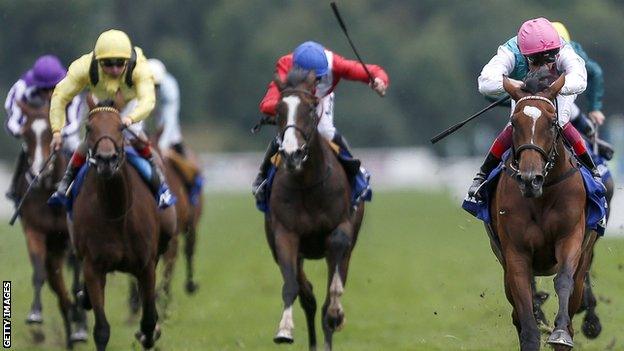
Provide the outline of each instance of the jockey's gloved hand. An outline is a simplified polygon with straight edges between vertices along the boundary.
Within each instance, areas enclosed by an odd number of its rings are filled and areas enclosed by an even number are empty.
[[[62,141],[62,136],[60,132],[54,132],[52,138],[52,140],[50,146],[52,150],[53,151],[57,151],[61,149],[63,140]]]
[[[379,95],[383,97],[386,93],[387,87],[383,80],[379,78],[375,78],[373,82],[370,85]]]
[[[134,122],[131,118],[127,117],[123,117],[122,119],[122,123],[123,123],[125,127],[128,127],[134,123]]]

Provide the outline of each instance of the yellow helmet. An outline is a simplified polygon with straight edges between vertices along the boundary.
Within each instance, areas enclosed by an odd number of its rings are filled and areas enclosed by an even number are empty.
[[[132,46],[129,37],[122,31],[113,29],[101,33],[96,42],[94,50],[95,55],[95,59],[116,58],[121,58],[130,59],[131,57]]]
[[[552,22],[552,24],[555,28],[559,35],[567,42],[571,41],[570,40],[570,35],[566,27],[560,22]]]

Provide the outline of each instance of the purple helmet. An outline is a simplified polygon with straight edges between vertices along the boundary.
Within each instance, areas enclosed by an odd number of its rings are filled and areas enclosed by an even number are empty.
[[[24,78],[25,81],[28,86],[35,86],[39,88],[54,88],[65,76],[67,72],[65,68],[57,57],[53,55],[45,55],[38,58],[33,66],[26,74]]]

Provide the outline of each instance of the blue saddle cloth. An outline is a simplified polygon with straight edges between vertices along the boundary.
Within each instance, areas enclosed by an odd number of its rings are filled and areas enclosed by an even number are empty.
[[[204,179],[202,175],[199,174],[195,176],[195,177],[192,184],[188,187],[188,189],[190,201],[193,206],[197,206],[199,202],[202,192],[204,181]]]
[[[143,180],[148,184],[152,178],[152,170],[148,161],[139,155],[137,153],[132,147],[125,147],[125,151],[128,162],[135,168]],[[69,197],[65,198],[59,199],[65,207],[71,218],[73,212],[73,203],[80,191],[90,167],[89,161],[82,166],[73,183]],[[160,209],[163,209],[173,205],[177,202],[177,198],[171,193],[167,184],[163,182],[154,197]]]
[[[360,167],[360,169],[349,181],[351,185],[351,206],[355,207],[363,201],[371,202],[372,198],[372,190],[370,184],[370,174],[364,168]],[[265,213],[269,213],[269,201],[273,182],[275,175],[277,172],[277,168],[274,164],[269,170],[265,186],[265,199],[256,199],[256,207],[261,211]],[[348,151],[341,148],[337,156],[340,161],[351,161],[355,159],[353,157]]]
[[[584,166],[579,169],[582,176],[587,196],[586,223],[587,227],[596,231],[600,236],[604,235],[606,224],[606,213],[607,205],[605,197],[604,187],[596,182],[589,171]],[[488,224],[491,223],[491,216],[489,211],[491,198],[494,194],[498,178],[503,170],[504,164],[501,162],[490,174],[481,189],[481,197],[486,200],[481,201],[473,198],[466,197],[462,204],[462,208],[477,218]]]

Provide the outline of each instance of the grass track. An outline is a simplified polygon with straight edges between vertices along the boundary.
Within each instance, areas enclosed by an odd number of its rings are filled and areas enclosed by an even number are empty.
[[[501,268],[492,254],[482,225],[459,208],[458,201],[439,193],[377,193],[369,207],[354,255],[343,301],[347,320],[346,328],[334,337],[336,350],[518,350],[515,331],[511,323],[511,309],[503,293]],[[201,286],[197,295],[189,297],[182,290],[183,265],[178,263],[169,318],[162,324],[163,336],[157,343],[158,350],[307,350],[307,336],[302,310],[297,306],[295,314],[295,345],[278,347],[271,342],[281,315],[281,277],[265,241],[261,214],[255,210],[249,195],[209,195],[202,224],[197,253],[197,277]],[[27,257],[24,239],[20,229],[1,226],[0,278],[13,281],[13,350],[63,350],[61,319],[49,288],[44,288],[44,332],[47,340],[40,344],[33,344],[29,328],[23,322],[31,302],[30,265]],[[607,238],[598,243],[595,265],[595,291],[602,300],[597,310],[603,322],[603,333],[596,341],[589,341],[578,333],[575,350],[624,350],[624,240]],[[109,350],[139,349],[133,338],[139,320],[129,323],[126,301],[127,279],[121,274],[108,275],[106,310],[112,328]],[[319,307],[324,299],[326,267],[323,261],[306,263],[306,270],[314,286]],[[552,321],[556,306],[552,296],[547,306],[547,314]],[[552,278],[539,280],[540,287],[552,292]],[[74,349],[93,350],[92,342]],[[580,318],[576,317],[575,326],[580,332]]]

